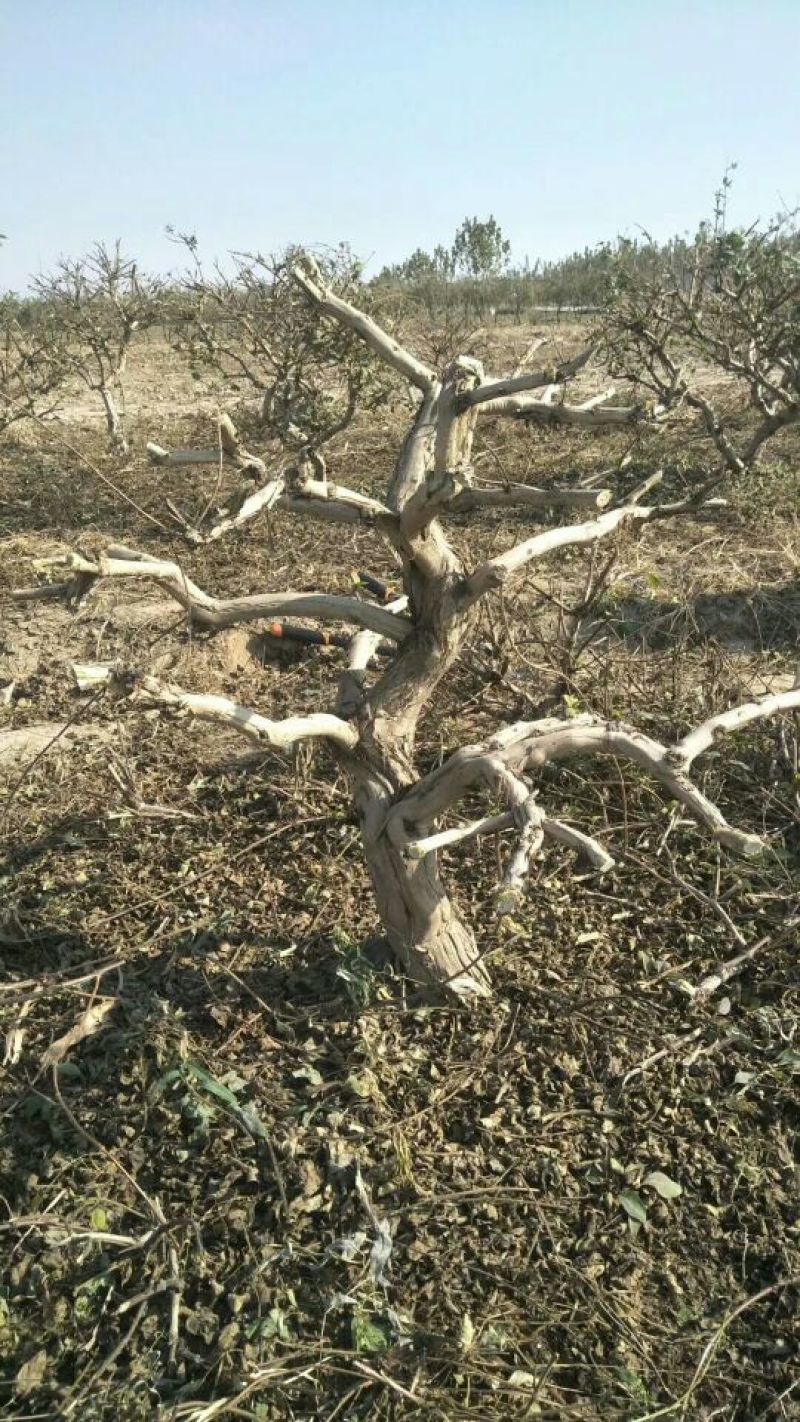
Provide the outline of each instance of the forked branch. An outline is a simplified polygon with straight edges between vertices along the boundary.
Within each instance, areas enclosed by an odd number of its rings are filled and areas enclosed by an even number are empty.
[[[333,594],[293,592],[263,593],[228,599],[219,599],[199,588],[176,562],[160,560],[121,545],[112,545],[105,554],[92,558],[73,552],[45,560],[49,566],[65,568],[75,574],[84,574],[92,578],[147,578],[159,584],[187,611],[195,624],[216,631],[236,625],[287,614],[325,622],[344,622],[368,628],[395,641],[402,641],[411,629],[410,620],[355,597]],[[72,591],[75,582],[72,578],[64,587]]]
[[[513,882],[519,883],[518,869],[535,851],[539,829],[578,847],[593,847],[596,867],[609,867],[607,853],[595,842],[582,840],[567,827],[559,824],[554,834],[553,822],[527,813],[532,791],[523,775],[551,762],[588,754],[608,755],[633,762],[658,781],[722,846],[747,857],[760,853],[764,843],[758,836],[732,828],[716,805],[690,780],[685,770],[697,754],[711,745],[716,732],[733,730],[782,711],[800,709],[800,687],[791,692],[768,696],[715,716],[673,746],[667,746],[626,725],[585,714],[566,722],[553,718],[510,726],[484,743],[456,751],[443,765],[409,789],[387,814],[386,831],[393,843],[415,858],[442,845],[481,834],[520,825],[520,806],[526,811],[520,848],[513,860]],[[473,823],[457,831],[429,832],[439,817],[479,784],[495,788],[509,807],[504,814]]]

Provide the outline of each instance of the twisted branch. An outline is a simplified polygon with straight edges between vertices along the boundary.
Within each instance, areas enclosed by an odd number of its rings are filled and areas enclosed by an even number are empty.
[[[196,625],[216,631],[236,625],[287,614],[292,614],[325,622],[345,622],[368,628],[394,641],[402,641],[412,626],[408,619],[355,597],[332,594],[293,592],[263,593],[227,599],[216,598],[198,587],[176,562],[160,560],[121,545],[113,545],[94,560],[74,552],[46,560],[49,566],[60,567],[91,577],[148,578],[159,584],[186,610]],[[63,588],[71,590],[74,584],[72,580]]]
[[[713,717],[672,747],[664,745],[629,726],[586,715],[565,722],[554,718],[512,725],[484,743],[458,750],[437,769],[410,788],[388,813],[384,830],[392,841],[415,859],[437,848],[486,833],[513,828],[521,829],[520,841],[505,880],[516,892],[532,855],[537,851],[541,832],[585,851],[597,869],[606,870],[613,862],[599,843],[556,821],[550,821],[539,810],[522,775],[550,762],[585,754],[609,755],[634,762],[661,783],[722,846],[750,858],[765,848],[760,838],[730,826],[717,806],[690,780],[684,770],[700,752],[712,744],[716,732],[735,730],[755,720],[800,707],[800,690],[768,696]],[[477,784],[489,785],[506,800],[509,810],[453,830],[419,833],[417,826],[429,826]]]
[[[173,684],[163,682],[149,674],[137,679],[133,699],[148,704],[168,707],[187,712],[197,718],[213,722],[242,733],[258,743],[285,750],[304,738],[328,738],[346,750],[353,750],[359,741],[359,731],[336,715],[324,713],[290,717],[275,721],[224,696],[190,693]]]

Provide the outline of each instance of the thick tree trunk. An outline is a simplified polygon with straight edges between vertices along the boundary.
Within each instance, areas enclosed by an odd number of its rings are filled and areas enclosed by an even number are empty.
[[[111,447],[122,453],[128,453],[128,447],[119,413],[112,393],[106,386],[99,390],[103,404]]]
[[[392,796],[376,777],[358,775],[356,805],[360,818],[366,858],[384,931],[392,948],[411,980],[426,992],[467,1000],[491,994],[489,979],[471,928],[462,920],[439,879],[436,853],[417,861],[405,858],[384,832],[387,811]]]

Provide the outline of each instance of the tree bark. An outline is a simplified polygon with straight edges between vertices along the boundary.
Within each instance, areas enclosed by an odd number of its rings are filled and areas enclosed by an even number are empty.
[[[490,996],[489,975],[482,962],[474,934],[448,896],[440,880],[435,852],[415,861],[402,853],[383,832],[391,799],[390,790],[382,778],[360,766],[356,770],[355,802],[361,825],[365,856],[373,887],[378,912],[390,946],[409,977],[423,992],[461,999]]]
[[[104,407],[108,432],[111,446],[123,454],[128,452],[128,446],[121,420],[112,392],[106,387],[101,387],[100,394]]]

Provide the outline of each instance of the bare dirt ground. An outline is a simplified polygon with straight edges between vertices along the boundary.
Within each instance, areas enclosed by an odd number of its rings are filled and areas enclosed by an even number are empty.
[[[276,516],[210,548],[187,549],[166,510],[166,496],[196,515],[213,491],[215,471],[151,470],[143,443],[208,443],[210,415],[240,393],[196,380],[156,341],[132,373],[127,402],[134,452],[121,464],[103,453],[98,415],[79,394],[59,418],[0,451],[0,686],[16,683],[0,709],[0,1009],[5,1040],[0,1187],[0,1416],[14,1418],[494,1419],[788,1419],[799,1416],[797,1098],[798,739],[792,719],[758,726],[700,763],[699,778],[733,823],[766,836],[769,853],[746,865],[718,852],[643,778],[598,760],[547,770],[542,797],[613,850],[619,866],[603,881],[579,872],[568,850],[549,848],[537,864],[524,910],[500,928],[491,910],[501,846],[484,839],[446,853],[447,875],[488,949],[496,997],[469,1014],[419,1004],[384,955],[346,785],[324,751],[254,756],[228,735],[77,690],[70,664],[120,659],[279,714],[330,700],[341,653],[276,649],[239,632],[199,636],[157,589],[104,584],[75,613],[56,601],[12,602],[9,589],[37,582],[36,558],[111,538],[180,558],[198,583],[219,594],[280,588],[350,590],[352,568],[393,578],[392,560],[368,535]],[[477,644],[442,690],[423,729],[421,767],[507,720],[590,706],[665,737],[746,695],[791,684],[798,660],[797,445],[787,441],[763,471],[731,491],[724,510],[619,536],[615,580],[596,615],[594,640],[574,665],[552,656],[560,605],[580,599],[589,555],[559,555],[486,613]],[[488,477],[565,482],[617,464],[628,439],[526,430],[485,423],[477,468]],[[692,429],[683,426],[638,440],[616,485],[621,494],[663,463],[666,496],[686,489],[709,459]],[[339,440],[332,473],[366,491],[381,486],[403,428],[400,408]],[[469,562],[521,538],[531,520],[496,514],[452,532]],[[745,968],[698,1006],[691,993],[716,965],[759,943]],[[491,366],[512,366],[532,332],[500,329],[486,333]]]

